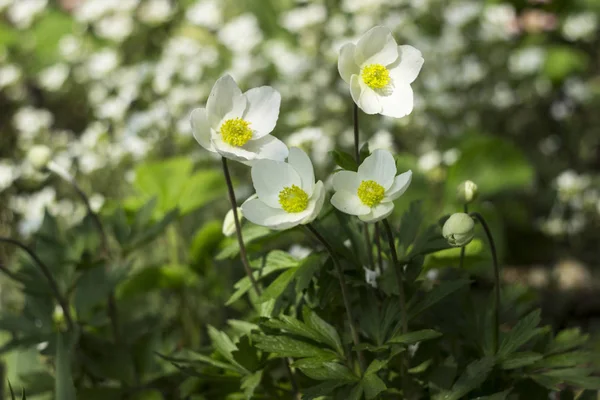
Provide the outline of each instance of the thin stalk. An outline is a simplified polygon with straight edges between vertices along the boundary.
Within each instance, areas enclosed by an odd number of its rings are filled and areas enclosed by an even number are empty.
[[[496,354],[499,348],[500,315],[500,271],[495,243],[489,227],[482,215],[477,212],[471,212],[469,215],[477,220],[482,226],[486,234],[490,247],[493,259],[495,283],[495,293],[494,316],[495,327],[493,339],[493,347]]]
[[[234,222],[236,230],[236,234],[240,251],[240,257],[246,273],[257,295],[260,296],[262,292],[256,280],[253,275],[248,259],[245,244],[243,239],[239,217],[237,210],[237,203],[226,157],[222,157],[222,166],[228,190],[228,194],[234,218]],[[298,390],[298,386],[294,375],[291,369],[289,359],[284,359],[283,362],[287,374],[290,380],[296,398],[300,398],[300,394]]]
[[[222,157],[222,166],[228,190],[229,199],[233,213],[237,239],[240,251],[240,257],[246,273],[257,295],[260,296],[262,292],[257,282],[254,277],[248,260],[247,253],[241,230],[241,226],[237,210],[237,203],[226,157]]]
[[[360,157],[359,136],[358,107],[356,103],[353,103],[353,118],[354,140],[354,148],[355,158],[357,165],[360,165]],[[374,259],[373,258],[372,249],[368,227],[368,223],[364,222],[363,225],[363,233],[367,250],[367,254],[368,258],[369,266],[371,270],[375,269]]]
[[[50,162],[47,167],[47,169],[55,174],[72,186],[75,191],[81,199],[85,206],[88,214],[91,218],[101,238],[101,244],[103,256],[108,259],[112,258],[107,234],[101,220],[91,206],[91,202],[83,189],[78,184],[74,177],[60,166],[54,162]],[[115,342],[120,343],[120,339],[118,311],[114,291],[111,290],[108,297],[108,313]]]
[[[303,226],[325,247],[333,261],[342,293],[342,296],[348,319],[351,332],[352,339],[355,346],[360,345],[360,340],[358,335],[358,331],[355,325],[347,286],[344,279],[343,270],[334,250],[327,240],[310,224],[308,224]],[[359,349],[358,354],[359,365],[362,373],[365,371],[364,356]]]
[[[375,222],[375,241],[377,249],[378,261],[378,269],[379,273],[383,273],[383,259],[382,254],[381,239],[381,235],[379,222]]]
[[[48,282],[50,288],[63,311],[65,318],[70,330],[74,330],[74,323],[70,311],[67,299],[61,294],[58,284],[54,278],[49,268],[37,255],[31,248],[16,240],[10,238],[0,237],[0,242],[8,243],[18,247],[26,252],[35,262],[39,267]]]
[[[459,262],[459,266],[460,270],[462,270],[464,262],[465,254],[466,250],[466,246],[462,246],[461,249]],[[464,205],[464,213],[468,214],[468,205],[466,202]]]

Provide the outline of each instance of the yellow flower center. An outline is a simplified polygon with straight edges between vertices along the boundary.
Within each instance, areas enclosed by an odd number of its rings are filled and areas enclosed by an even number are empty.
[[[383,199],[385,190],[381,185],[376,182],[372,180],[365,180],[367,181],[362,181],[357,191],[357,194],[362,203],[370,207],[373,207],[380,203]]]
[[[307,193],[299,187],[295,185],[290,186],[292,187],[286,187],[280,191],[279,196],[279,202],[283,210],[289,213],[296,213],[304,211],[307,208],[309,200]]]
[[[221,136],[222,134],[223,141],[233,146],[240,147],[247,143],[252,137],[252,131],[249,126],[251,124],[241,118],[235,118],[227,120],[221,125],[220,130]]]
[[[364,83],[368,86],[373,89],[381,89],[387,86],[390,82],[389,70],[384,66],[380,64],[370,64],[362,69],[361,75]]]

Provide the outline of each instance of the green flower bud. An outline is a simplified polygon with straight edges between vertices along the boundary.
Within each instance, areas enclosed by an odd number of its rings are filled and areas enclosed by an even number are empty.
[[[462,213],[455,213],[446,221],[441,232],[450,245],[456,247],[462,247],[467,245],[474,238],[474,221],[468,214]]]
[[[458,187],[458,192],[457,196],[460,202],[467,204],[475,200],[478,196],[478,186],[473,182],[469,180],[462,182]]]
[[[41,145],[37,145],[32,147],[29,151],[27,155],[27,159],[32,166],[36,169],[41,170],[47,166],[51,159],[52,154],[50,149],[46,146]]]

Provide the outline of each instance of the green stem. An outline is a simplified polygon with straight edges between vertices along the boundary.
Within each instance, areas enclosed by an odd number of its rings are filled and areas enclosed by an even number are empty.
[[[461,271],[463,268],[464,261],[466,249],[466,246],[462,246],[461,249],[459,263],[459,267]],[[466,202],[464,205],[464,213],[467,213],[468,215],[468,205]]]
[[[50,288],[63,311],[69,330],[74,330],[74,323],[69,308],[68,301],[61,293],[58,285],[47,265],[42,261],[32,249],[18,241],[10,238],[0,237],[0,242],[8,243],[18,247],[26,252],[35,262],[39,267],[48,282]]]
[[[482,215],[476,212],[468,214],[474,218],[482,225],[487,237],[492,255],[493,260],[495,284],[495,293],[494,316],[495,327],[493,339],[493,347],[496,354],[499,348],[500,315],[500,271],[496,248],[491,231],[488,225]]]
[[[333,261],[336,271],[342,294],[342,296],[348,319],[351,332],[352,339],[355,346],[359,346],[360,342],[357,328],[356,328],[354,320],[346,282],[345,283],[343,270],[338,258],[333,248],[329,243],[311,224],[308,224],[303,226],[325,247]],[[362,351],[358,350],[358,359],[361,372],[365,372],[364,358]]]
[[[381,273],[383,272],[383,261],[381,243],[381,235],[379,222],[375,222],[375,241],[377,250],[378,260],[378,272]]]

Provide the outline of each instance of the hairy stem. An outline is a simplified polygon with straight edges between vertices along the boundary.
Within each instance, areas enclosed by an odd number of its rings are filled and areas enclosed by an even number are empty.
[[[347,286],[345,281],[342,267],[337,256],[336,255],[334,250],[327,240],[310,224],[308,224],[303,226],[325,247],[333,261],[336,271],[342,294],[342,296],[348,319],[351,332],[352,339],[355,346],[360,345],[360,340],[358,335],[358,331],[355,325]],[[358,355],[359,365],[362,373],[365,371],[364,358],[362,351],[358,350]]]
[[[16,240],[10,238],[0,237],[0,242],[11,244],[18,247],[26,252],[35,262],[39,267],[47,281],[52,291],[62,310],[70,330],[73,330],[74,326],[74,322],[71,315],[67,299],[61,294],[58,284],[54,278],[49,268],[37,255],[33,250],[24,244]]]
[[[493,344],[494,352],[497,353],[499,348],[500,315],[500,271],[495,243],[489,227],[482,215],[476,212],[474,212],[469,214],[469,215],[477,220],[482,226],[486,234],[490,247],[493,260],[495,284],[494,287],[495,292],[494,313],[495,328],[493,338]]]

